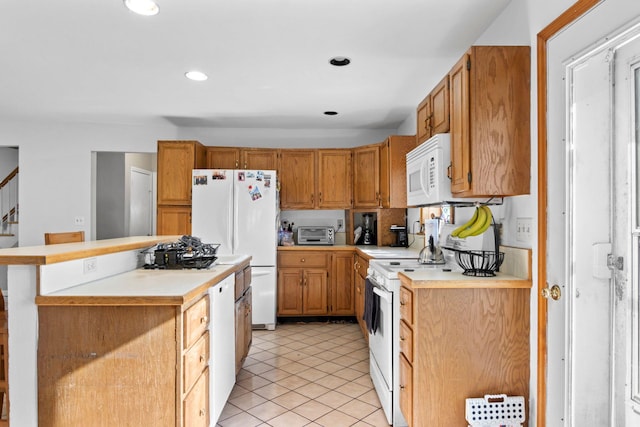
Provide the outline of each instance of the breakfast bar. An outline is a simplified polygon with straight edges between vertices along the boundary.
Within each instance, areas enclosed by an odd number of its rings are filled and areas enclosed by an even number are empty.
[[[97,425],[108,420],[111,425],[188,426],[208,425],[210,418],[209,387],[210,374],[209,341],[223,335],[215,333],[216,321],[209,311],[219,296],[228,293],[230,303],[223,309],[229,312],[231,321],[223,324],[233,333],[234,272],[248,264],[250,257],[240,257],[229,265],[216,264],[201,270],[145,270],[143,251],[159,243],[175,241],[179,236],[134,237],[77,243],[5,249],[0,250],[0,264],[8,265],[9,355],[9,376],[12,425]]]

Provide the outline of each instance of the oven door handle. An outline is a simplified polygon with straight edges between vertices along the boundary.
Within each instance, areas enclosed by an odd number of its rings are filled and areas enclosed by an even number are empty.
[[[376,287],[374,287],[373,290],[373,292],[379,296],[388,304],[392,303],[391,298],[391,293],[383,291]]]

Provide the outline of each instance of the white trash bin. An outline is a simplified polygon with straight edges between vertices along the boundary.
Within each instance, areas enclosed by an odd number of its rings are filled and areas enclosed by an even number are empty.
[[[482,398],[470,398],[466,399],[466,409],[465,416],[470,427],[521,427],[525,420],[525,408],[524,397],[520,396],[513,396],[509,397],[505,394],[497,395],[486,395]]]

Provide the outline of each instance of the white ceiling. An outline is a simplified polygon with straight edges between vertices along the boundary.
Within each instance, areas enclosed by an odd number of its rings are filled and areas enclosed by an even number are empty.
[[[128,11],[121,0],[4,0],[0,2],[0,118],[12,120],[47,120],[104,123],[155,123],[167,121],[180,126],[372,129],[397,128],[457,59],[478,37],[511,0],[158,0],[161,9],[157,17],[141,17]],[[199,83],[186,80],[184,73],[192,68],[207,72],[209,80]],[[348,56],[353,62],[347,67],[332,67],[327,61],[334,56]],[[322,115],[327,109],[339,112],[337,116]]]

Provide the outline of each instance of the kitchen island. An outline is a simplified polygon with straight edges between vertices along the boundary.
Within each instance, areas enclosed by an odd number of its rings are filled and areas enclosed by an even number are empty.
[[[215,311],[211,315],[209,307],[226,286],[228,290],[230,321],[225,325],[231,332],[231,343],[224,353],[232,352],[229,371],[234,375],[233,363],[234,357],[233,334],[234,272],[249,262],[249,257],[237,260],[237,264],[213,266],[205,270],[145,270],[140,268],[145,261],[141,251],[158,243],[175,241],[180,236],[137,237],[58,245],[16,248],[0,250],[0,264],[8,265],[9,301],[9,375],[11,408],[9,421],[14,425],[172,425],[210,425],[209,383],[209,340],[215,340]]]

